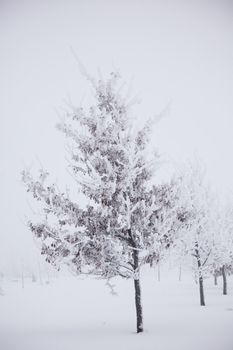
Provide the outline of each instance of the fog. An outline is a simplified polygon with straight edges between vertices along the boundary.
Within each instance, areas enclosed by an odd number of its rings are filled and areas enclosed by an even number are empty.
[[[78,104],[87,100],[90,93],[88,84],[80,73],[73,51],[77,55],[91,74],[97,75],[100,70],[104,76],[114,70],[118,70],[125,81],[131,82],[134,93],[140,97],[141,103],[135,106],[135,114],[142,120],[161,112],[169,105],[165,116],[155,128],[153,140],[154,144],[159,150],[166,165],[168,161],[175,164],[195,155],[201,158],[206,165],[207,173],[211,183],[220,193],[229,194],[233,188],[232,132],[233,126],[233,39],[233,9],[230,1],[114,1],[90,1],[2,1],[0,3],[0,45],[1,49],[0,64],[0,104],[1,118],[0,141],[1,162],[0,175],[1,197],[0,270],[9,270],[20,263],[31,264],[38,253],[30,233],[26,226],[27,217],[37,210],[36,203],[29,199],[21,182],[20,172],[26,167],[35,170],[42,166],[50,171],[53,180],[64,186],[71,181],[67,173],[65,141],[62,135],[55,129],[55,125],[68,101]]]

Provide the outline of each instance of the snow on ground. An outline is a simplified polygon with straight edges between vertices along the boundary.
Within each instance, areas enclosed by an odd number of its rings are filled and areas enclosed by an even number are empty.
[[[146,269],[142,276],[142,290],[145,332],[141,334],[135,334],[135,315],[133,281],[129,280],[114,279],[118,296],[113,296],[103,280],[80,277],[63,277],[53,280],[48,284],[41,285],[36,283],[26,282],[23,290],[19,283],[5,281],[3,285],[4,296],[0,296],[0,350],[94,350],[117,350],[152,350],[233,350],[233,334],[232,330],[233,318],[233,277],[229,282],[229,295],[221,296],[221,280],[218,286],[214,286],[212,279],[205,280],[207,307],[199,307],[198,286],[194,283],[189,275],[185,274],[181,282],[178,281],[178,270],[161,271],[161,281],[157,281],[157,275],[154,269]]]

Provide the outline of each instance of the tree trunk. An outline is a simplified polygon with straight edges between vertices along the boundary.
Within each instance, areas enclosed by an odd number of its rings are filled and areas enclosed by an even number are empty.
[[[134,279],[135,297],[136,314],[137,320],[137,333],[143,332],[143,322],[142,311],[141,296],[141,292],[140,283],[139,279]]]
[[[180,264],[179,269],[179,281],[181,281],[182,273],[182,268]]]
[[[199,286],[200,300],[200,304],[201,306],[205,306],[204,291],[203,278],[201,269],[202,267],[200,256],[199,249],[198,241],[197,243],[196,241],[195,246],[195,255],[197,260],[198,268],[198,273],[199,279],[198,277]]]
[[[160,271],[160,264],[159,261],[157,265],[158,267],[158,280],[160,283],[160,274],[161,276]]]
[[[226,274],[225,265],[223,265],[221,271],[222,269],[223,284],[223,295],[227,295],[227,279]]]
[[[205,306],[204,294],[203,279],[202,275],[200,275],[199,278],[199,282],[200,298],[200,304],[201,306]]]
[[[134,241],[132,236],[131,229],[128,230],[129,235],[130,243],[133,249],[133,266],[135,274],[134,279],[135,298],[136,316],[137,321],[136,323],[137,329],[137,333],[139,333],[143,332],[143,320],[142,311],[141,296],[141,292],[139,272],[139,253],[137,249],[136,250],[136,245]]]
[[[214,285],[215,285],[219,284],[217,282],[217,273],[215,271],[214,276]]]

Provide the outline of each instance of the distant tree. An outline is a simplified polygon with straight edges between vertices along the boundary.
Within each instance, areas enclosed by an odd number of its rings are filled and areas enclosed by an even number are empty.
[[[179,232],[183,226],[183,223],[181,215],[181,208],[179,207],[181,191],[179,179],[174,175],[169,182],[159,185],[153,186],[150,193],[151,203],[150,205],[152,210],[150,218],[149,226],[154,228],[153,237],[157,238],[153,242],[153,243],[149,248],[149,255],[147,256],[147,260],[150,264],[152,266],[167,258],[167,256],[173,246],[177,244],[181,236]]]
[[[203,170],[200,165],[196,165],[188,164],[180,178],[180,185],[182,189],[180,199],[180,211],[183,223],[181,230],[182,232],[179,246],[182,251],[183,248],[182,256],[186,255],[192,263],[192,267],[194,271],[195,276],[198,281],[200,298],[200,305],[205,306],[204,287],[204,278],[210,275],[212,270],[214,245],[213,230],[215,221],[213,207],[214,201],[209,186],[207,186]]]
[[[32,282],[36,282],[36,274],[35,276],[34,272],[32,272],[31,277]]]
[[[94,91],[95,102],[88,109],[71,107],[64,122],[59,123],[57,127],[71,141],[69,166],[77,185],[80,195],[75,201],[71,199],[69,194],[59,192],[55,184],[47,185],[48,172],[41,170],[37,180],[27,171],[23,171],[23,180],[27,187],[27,191],[32,193],[33,197],[42,203],[44,218],[37,223],[29,222],[29,226],[34,235],[42,241],[41,254],[45,255],[47,261],[59,269],[62,264],[66,264],[78,274],[91,274],[107,279],[117,276],[134,279],[137,326],[138,333],[143,331],[143,320],[141,299],[140,270],[141,266],[147,263],[151,255],[157,256],[171,244],[174,231],[169,229],[169,223],[165,221],[167,214],[166,197],[172,187],[170,184],[153,187],[152,181],[159,159],[158,155],[148,147],[154,120],[147,121],[142,128],[136,129],[130,113],[132,102],[124,97],[118,83],[119,75],[113,72],[107,81],[101,80],[97,81],[84,72],[91,84]],[[84,195],[87,204],[82,205]]]
[[[218,276],[222,276],[223,284],[223,295],[227,295],[227,275],[232,274],[233,270],[233,213],[232,204],[228,202],[223,207],[219,208],[218,212],[216,215],[215,229],[213,230],[214,234],[213,267],[213,273],[216,280]]]

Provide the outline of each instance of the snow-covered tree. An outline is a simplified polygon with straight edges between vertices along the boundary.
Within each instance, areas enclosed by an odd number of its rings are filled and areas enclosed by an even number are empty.
[[[151,252],[147,257],[148,261],[150,265],[157,264],[165,258],[167,257],[170,248],[173,248],[174,244],[176,244],[180,236],[180,231],[183,224],[181,215],[181,211],[179,206],[181,191],[179,179],[174,176],[169,182],[154,186],[153,187],[150,193],[152,214],[150,217],[150,221],[149,225],[154,228],[153,237],[153,244],[150,245],[149,250]],[[162,239],[158,239],[159,236]]]
[[[213,264],[213,272],[215,279],[215,283],[218,276],[222,276],[223,282],[223,295],[227,295],[227,275],[232,273],[233,269],[233,211],[231,203],[227,202],[224,206],[220,208],[216,214],[216,218],[215,229],[213,230],[214,234]]]
[[[180,199],[180,211],[183,218],[183,224],[181,228],[180,241],[178,245],[182,251],[183,248],[183,255],[185,254],[190,258],[196,279],[198,280],[200,297],[200,303],[203,307],[205,304],[204,291],[204,285],[203,281],[205,277],[211,274],[212,269],[214,244],[213,231],[215,220],[213,208],[214,200],[209,187],[206,183],[205,177],[203,171],[200,166],[188,164],[180,178],[181,183],[180,185],[182,189]]]
[[[160,157],[148,147],[152,128],[153,120],[146,122],[142,128],[136,128],[131,113],[131,102],[124,94],[119,84],[119,74],[113,72],[106,81],[101,80],[97,81],[84,72],[90,82],[94,91],[95,102],[88,108],[71,107],[64,121],[58,124],[58,128],[71,141],[69,166],[76,183],[76,187],[80,195],[74,201],[68,193],[60,193],[55,184],[48,185],[48,173],[42,170],[36,179],[27,171],[23,171],[23,180],[27,187],[27,191],[32,193],[35,199],[42,202],[44,218],[37,223],[29,221],[29,226],[34,235],[41,241],[41,253],[45,256],[47,261],[59,268],[62,264],[66,264],[78,274],[91,274],[108,279],[115,276],[134,279],[136,313],[137,319],[137,332],[143,332],[143,324],[140,279],[140,267],[147,262],[151,255],[157,256],[171,244],[174,231],[169,228],[170,223],[166,219],[166,197],[171,187],[169,184],[154,188],[151,181]],[[85,206],[80,204],[84,196],[86,200]]]

